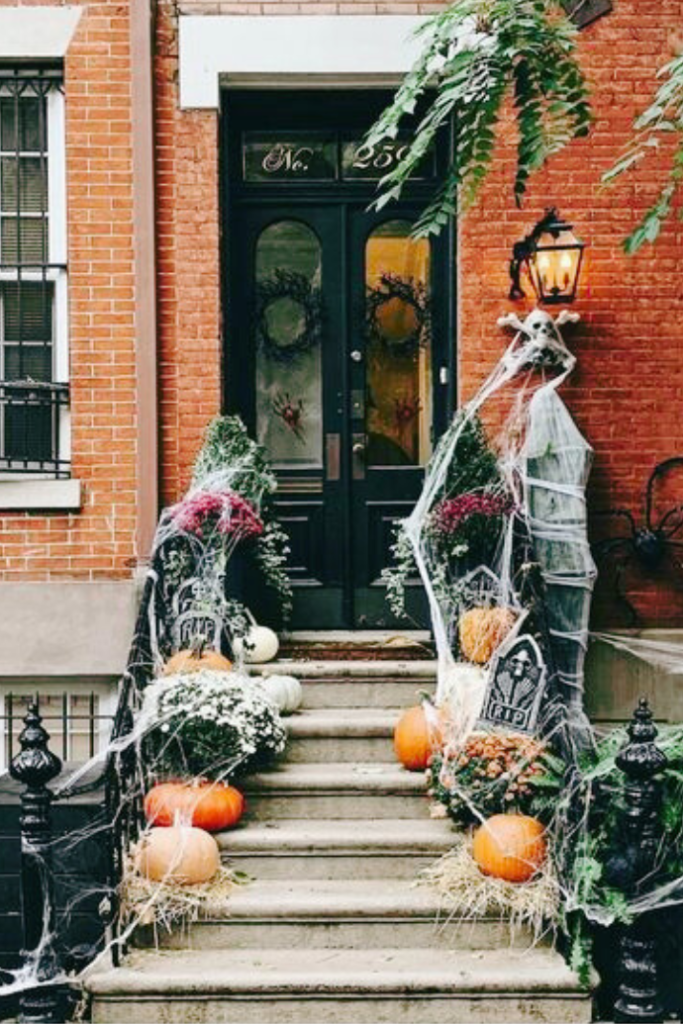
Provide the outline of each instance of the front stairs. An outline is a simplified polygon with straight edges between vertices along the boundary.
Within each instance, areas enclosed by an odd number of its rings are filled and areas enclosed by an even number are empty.
[[[423,776],[405,772],[395,763],[390,739],[399,709],[415,702],[420,689],[434,689],[434,661],[358,661],[275,663],[265,669],[298,675],[304,685],[304,711],[288,720],[290,739],[287,758],[278,769],[248,779],[246,827],[218,836],[226,863],[253,879],[235,890],[225,906],[211,907],[200,921],[160,938],[161,948],[145,947],[144,931],[120,968],[96,970],[87,981],[95,1024],[174,1022],[253,1024],[457,1024],[461,1022],[590,1022],[591,1002],[557,952],[547,945],[532,947],[529,937],[521,933],[513,942],[505,922],[485,918],[455,925],[432,889],[414,884],[419,872],[452,846],[453,831],[449,821],[429,819]]]

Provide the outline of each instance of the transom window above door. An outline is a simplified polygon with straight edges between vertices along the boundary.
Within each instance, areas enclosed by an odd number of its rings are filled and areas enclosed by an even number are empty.
[[[245,131],[241,139],[241,172],[243,182],[259,183],[271,181],[306,182],[343,181],[378,181],[397,166],[409,147],[411,139],[410,132],[399,133],[397,137],[372,146],[367,144],[361,133],[327,132],[261,132]],[[436,175],[435,152],[431,151],[411,175],[411,179],[417,181],[432,180]]]

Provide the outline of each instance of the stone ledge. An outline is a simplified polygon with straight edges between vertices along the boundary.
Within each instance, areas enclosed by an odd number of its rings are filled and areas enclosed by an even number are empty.
[[[120,675],[125,666],[134,628],[138,601],[138,582],[132,579],[117,581],[78,582],[74,581],[0,582],[0,677],[20,680],[59,677],[109,678]]]
[[[28,478],[18,479],[14,477],[0,477],[0,510],[29,511],[79,511],[82,503],[81,483],[78,479],[72,478],[63,480],[51,479],[34,479]]]

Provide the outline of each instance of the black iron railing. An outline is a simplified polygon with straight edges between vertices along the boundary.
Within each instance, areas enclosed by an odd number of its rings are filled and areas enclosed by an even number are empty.
[[[0,469],[23,474],[48,474],[57,478],[69,478],[71,462],[63,457],[63,434],[62,427],[63,413],[69,406],[69,386],[65,383],[47,383],[24,380],[0,382]]]

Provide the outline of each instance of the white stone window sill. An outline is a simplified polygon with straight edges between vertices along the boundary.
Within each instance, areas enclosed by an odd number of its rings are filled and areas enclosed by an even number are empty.
[[[41,510],[46,511],[76,511],[81,509],[81,481],[73,478],[60,480],[39,478],[29,479],[18,479],[16,475],[0,475],[0,511],[14,510],[19,511]]]

